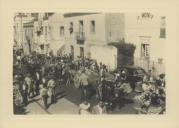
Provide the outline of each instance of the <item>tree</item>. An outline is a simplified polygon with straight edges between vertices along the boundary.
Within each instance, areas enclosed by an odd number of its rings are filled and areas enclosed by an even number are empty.
[[[116,43],[110,43],[110,45],[112,45],[116,47],[117,49],[117,53],[118,51],[117,56],[117,63],[118,67],[122,66],[126,66],[133,65],[134,63],[134,54],[136,47],[135,45],[131,43],[127,43],[123,40],[120,41]]]
[[[130,43],[122,43],[118,45],[118,66],[131,65],[135,64],[134,63],[134,53],[136,48],[135,45],[134,45]]]

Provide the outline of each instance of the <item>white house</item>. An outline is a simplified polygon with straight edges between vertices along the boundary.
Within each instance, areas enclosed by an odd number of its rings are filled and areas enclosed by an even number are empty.
[[[98,63],[101,62],[105,64],[110,68],[112,69],[116,68],[117,64],[117,56],[117,51],[115,47],[111,48],[113,46],[108,46],[108,43],[121,40],[124,36],[124,15],[120,13],[70,13],[68,14],[64,14],[64,26],[61,26],[60,28],[62,32],[61,34],[65,36],[65,43],[66,45],[65,50],[67,53],[71,53],[74,57],[75,60],[79,57],[85,57],[93,59],[96,59]],[[107,56],[110,56],[113,61],[107,61]]]
[[[154,13],[144,12],[142,13],[125,13],[125,41],[128,42],[132,43],[136,45],[135,55],[135,64],[139,66],[141,66],[147,70],[152,69],[150,68],[155,67],[158,71],[158,73],[163,73],[165,69],[164,68],[165,57],[166,35],[166,19],[165,14],[161,14]]]

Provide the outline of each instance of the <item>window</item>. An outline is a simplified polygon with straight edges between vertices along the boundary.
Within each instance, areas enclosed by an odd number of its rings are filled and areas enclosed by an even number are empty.
[[[161,21],[160,30],[160,38],[165,38],[166,36],[166,27],[165,29],[166,25],[165,17],[161,17]]]
[[[43,34],[43,29],[44,31],[43,27],[40,27],[40,30]]]
[[[60,36],[64,36],[64,26],[61,26],[60,29]]]
[[[166,29],[164,28],[160,28],[160,38],[165,38],[166,33]]]
[[[95,21],[91,21],[90,29],[91,33],[95,33]]]
[[[71,45],[71,58],[73,61],[74,57],[74,47],[75,46]]]
[[[41,50],[44,50],[44,45],[40,45]]]
[[[47,28],[50,30],[53,28],[50,26]]]
[[[14,31],[16,34],[17,29],[16,26],[12,26],[14,27]]]
[[[149,58],[149,44],[141,44],[141,57],[144,58]]]
[[[165,17],[161,17],[161,27],[165,27],[166,23],[165,22]]]
[[[80,33],[83,32],[83,21],[81,19],[79,22],[79,31]]]
[[[84,48],[82,47],[80,47],[80,57],[83,58],[84,58]]]
[[[31,35],[33,38],[33,30],[31,30]]]
[[[162,58],[158,58],[158,63],[161,64],[163,63],[163,59]]]
[[[47,26],[45,26],[45,39],[47,39]]]
[[[71,35],[73,32],[73,22],[70,22],[70,26],[69,31]]]

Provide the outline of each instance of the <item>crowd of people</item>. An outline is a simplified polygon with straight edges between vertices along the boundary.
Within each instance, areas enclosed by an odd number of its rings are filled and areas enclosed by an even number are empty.
[[[13,64],[14,62],[13,69],[13,82],[14,92],[13,90],[14,96],[14,105],[17,107],[27,106],[30,100],[34,98],[36,96],[40,95],[44,105],[44,109],[47,109],[49,105],[54,103],[56,102],[55,93],[55,89],[60,83],[60,82],[64,84],[69,84],[70,80],[70,73],[68,68],[71,66],[69,62],[70,62],[70,56],[66,55],[55,57],[33,53],[29,55],[24,55],[23,52],[15,51],[14,52],[14,57]],[[48,103],[48,99],[50,99],[50,103]]]
[[[44,105],[44,109],[47,109],[49,105],[55,103],[56,99],[55,98],[55,91],[57,86],[59,85],[63,85],[68,86],[73,80],[75,73],[75,72],[79,72],[82,71],[80,84],[80,88],[82,89],[82,96],[86,101],[86,92],[87,88],[84,86],[88,86],[88,82],[86,74],[84,73],[85,69],[88,69],[99,70],[99,67],[95,66],[98,64],[93,60],[92,60],[85,58],[80,58],[76,61],[73,61],[70,54],[68,56],[67,54],[56,56],[45,55],[34,52],[29,55],[24,55],[22,51],[14,51],[13,62],[13,85],[14,101],[14,105],[17,107],[27,106],[30,100],[39,95],[40,95]],[[48,103],[48,99],[50,99],[50,103]]]
[[[71,54],[67,55],[67,54],[55,56],[51,55],[44,55],[36,53],[35,52],[29,55],[24,55],[23,52],[18,51],[14,51],[14,57],[13,64],[14,62],[13,81],[14,104],[15,108],[20,108],[28,105],[29,101],[35,97],[39,96],[44,105],[44,109],[48,109],[49,105],[50,105],[56,102],[56,98],[55,91],[57,86],[74,84],[77,88],[81,89],[81,103],[79,106],[79,114],[107,114],[109,110],[111,110],[118,105],[119,109],[123,104],[123,96],[130,94],[133,90],[130,84],[126,80],[126,74],[124,71],[120,72],[112,72],[108,69],[106,65],[101,63],[99,64],[94,60],[89,59],[85,57],[74,61]],[[144,75],[143,81],[140,83],[141,87],[141,92],[136,95],[134,99],[141,106],[136,110],[144,111],[147,113],[149,113],[151,106],[157,106],[162,107],[160,112],[165,110],[165,78],[164,74],[160,75],[158,78],[154,78],[151,73]],[[95,95],[98,101],[97,105],[91,105],[89,96],[92,87],[95,91]]]
[[[157,77],[159,78],[154,79],[151,75],[150,77],[145,76],[143,80],[142,86],[141,86],[142,88],[140,93],[134,97],[134,101],[136,101],[137,105],[136,107],[135,107],[138,112],[138,113],[151,114],[161,114],[165,113],[165,102],[166,98],[165,83],[165,75],[163,74],[161,74]]]
[[[82,114],[106,114],[110,111],[117,107],[118,108],[120,109],[124,104],[123,100],[126,95],[130,94],[133,90],[129,83],[125,81],[125,77],[121,74],[117,73],[116,75],[116,79],[111,83],[111,82],[106,81],[104,76],[101,77],[101,82],[98,84],[97,89],[98,98],[99,102],[95,106],[91,106],[91,104],[85,100],[79,105],[80,109],[79,113]],[[140,84],[140,90],[137,91],[132,99],[134,103],[134,108],[138,114],[164,114],[165,112],[165,96],[166,98],[165,89],[165,76],[166,75],[162,74],[157,77],[159,78],[155,78],[151,75],[145,75],[142,82],[136,83],[139,87]],[[136,86],[137,89],[137,85]]]

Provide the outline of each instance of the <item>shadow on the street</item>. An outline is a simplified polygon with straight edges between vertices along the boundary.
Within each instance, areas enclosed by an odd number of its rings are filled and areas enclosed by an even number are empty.
[[[56,100],[57,103],[58,101],[58,100],[66,96],[65,91],[62,91],[55,94]]]
[[[55,96],[58,97],[62,95],[64,95],[65,91],[61,91],[57,93],[56,92]]]
[[[37,99],[33,99],[28,102],[28,104],[35,102],[41,99],[39,98]]]
[[[25,114],[25,115],[31,112],[29,111],[23,113]]]
[[[66,96],[66,94],[60,93],[62,95],[58,95],[58,97],[56,97],[56,101],[54,103],[56,104],[58,101],[59,100],[64,97]],[[53,104],[49,104],[47,108],[51,108],[49,107]]]
[[[66,96],[66,94],[63,94],[57,97],[56,98],[57,101],[62,98]]]
[[[13,111],[15,115],[24,115],[24,114],[26,110],[23,106],[19,106],[21,107],[14,105],[13,107]]]

